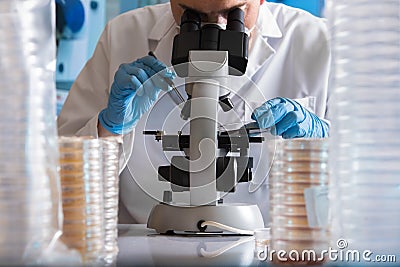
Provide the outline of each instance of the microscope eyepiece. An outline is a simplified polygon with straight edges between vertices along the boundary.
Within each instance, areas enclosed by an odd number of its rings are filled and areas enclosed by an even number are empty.
[[[181,18],[180,31],[181,32],[187,32],[196,31],[200,29],[201,25],[201,18],[199,14],[195,11],[190,9],[186,9],[183,14]]]
[[[244,26],[244,11],[239,8],[235,8],[229,12],[227,20],[227,30],[235,31],[239,32],[243,32],[245,31]]]
[[[221,27],[217,24],[213,23],[202,25],[201,20],[203,15],[192,9],[186,9],[181,17],[180,32],[174,39],[171,61],[177,74],[181,77],[188,77],[188,70],[183,63],[189,63],[189,55],[190,51],[201,50],[227,51],[229,56],[229,74],[237,76],[245,74],[248,58],[248,42],[249,36],[245,33],[244,18],[244,12],[239,8],[235,8],[228,13],[226,30]]]

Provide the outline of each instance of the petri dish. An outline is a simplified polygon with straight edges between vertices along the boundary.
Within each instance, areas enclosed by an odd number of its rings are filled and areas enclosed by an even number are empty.
[[[257,252],[259,248],[261,250],[265,248],[265,246],[269,246],[271,237],[271,229],[269,228],[260,228],[254,230],[255,244],[255,248]]]
[[[329,146],[329,143],[327,138],[312,139],[302,138],[300,139],[287,139],[277,140],[277,149],[286,150],[284,151],[293,150],[328,150]]]
[[[395,214],[399,211],[398,207],[400,206],[400,198],[374,198],[371,204],[371,197],[367,196],[361,197],[356,197],[350,196],[340,195],[340,200],[335,204],[344,209],[363,211],[371,211],[373,210],[383,212],[390,212]]]
[[[270,208],[270,214],[273,216],[307,216],[307,213],[305,204],[301,205],[272,205]]]
[[[270,184],[270,190],[271,194],[303,194],[305,189],[307,189],[311,187],[312,185],[304,183],[297,183],[299,184],[291,183],[281,183],[275,182]]]
[[[282,149],[284,150],[277,150],[274,156],[274,159],[279,160],[280,160],[291,162],[302,161],[323,162],[327,162],[328,158],[328,152],[327,150],[323,151],[313,150],[286,150]]]
[[[303,161],[305,162],[299,161],[294,161],[290,162],[286,161],[274,160],[271,169],[272,173],[278,172],[295,173],[327,173],[329,172],[328,165],[326,162],[319,162]]]
[[[273,227],[272,230],[272,235],[274,240],[279,240],[302,241],[313,241],[322,242],[320,241],[328,242],[329,240],[329,234],[328,230],[324,229],[296,229],[281,227]]]
[[[355,186],[351,184],[341,184],[338,188],[341,195],[346,196],[351,196],[355,198],[360,197],[375,197],[374,200],[385,199],[389,198],[390,199],[396,200],[396,199],[400,200],[400,182],[398,185],[394,185],[388,184],[390,185],[381,184],[377,185],[375,184],[359,185]]]
[[[270,198],[271,206],[278,205],[305,205],[304,193],[298,194],[290,194],[276,193],[272,193],[274,194],[270,194]]]
[[[329,179],[329,174],[327,173],[304,173],[300,172],[296,173],[274,172],[273,171],[270,175],[270,183],[274,182],[289,183],[304,183],[316,185],[323,185],[328,183]]]
[[[274,215],[276,216],[272,216],[272,228],[275,227],[279,227],[298,228],[309,228],[307,217],[308,216],[278,216]]]

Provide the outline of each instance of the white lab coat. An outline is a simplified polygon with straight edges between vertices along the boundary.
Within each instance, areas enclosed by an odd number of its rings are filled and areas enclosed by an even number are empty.
[[[278,96],[299,99],[303,105],[316,113],[320,118],[324,118],[327,111],[330,52],[326,27],[323,20],[312,16],[304,11],[278,4],[265,2],[261,7],[249,55],[249,61],[245,76],[231,78],[233,91],[241,97],[232,97],[235,104],[235,114],[221,114],[221,122],[226,123],[236,122],[238,118],[249,122],[252,109],[269,99]],[[73,85],[58,120],[59,135],[97,136],[98,113],[106,107],[110,88],[116,71],[121,63],[128,63],[146,55],[152,49],[159,59],[167,64],[171,61],[172,39],[180,31],[174,20],[168,3],[135,10],[122,14],[108,23],[100,39],[93,56],[88,62]],[[178,112],[170,112],[174,107],[170,98],[162,95],[152,110],[143,116],[132,133],[124,136],[123,152],[121,156],[120,194],[121,210],[121,222],[127,222],[127,214],[133,222],[145,223],[151,208],[162,196],[162,192],[169,186],[157,180],[157,166],[168,164],[168,154],[162,151],[161,144],[155,141],[153,137],[144,137],[141,131],[162,129],[171,134],[177,133],[183,122],[179,119]],[[249,194],[249,184],[240,184],[237,188],[237,192],[225,197],[225,201],[256,203],[260,206],[266,225],[268,221],[268,186],[264,179],[268,171],[269,161],[265,146],[259,146],[250,152],[255,158],[255,185],[263,184],[254,192]]]

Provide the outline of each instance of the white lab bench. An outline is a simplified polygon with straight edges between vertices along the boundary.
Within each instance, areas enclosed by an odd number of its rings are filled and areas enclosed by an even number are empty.
[[[254,253],[255,243],[253,237],[243,236],[200,236],[162,235],[158,234],[153,230],[149,229],[143,224],[134,224],[130,225],[124,224],[118,226],[119,234],[118,240],[119,252],[116,264],[118,266],[255,266],[266,265],[266,262],[259,261]]]

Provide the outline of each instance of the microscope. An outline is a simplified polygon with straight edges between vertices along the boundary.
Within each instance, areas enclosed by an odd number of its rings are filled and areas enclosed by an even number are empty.
[[[158,180],[171,183],[171,190],[164,191],[163,202],[155,206],[149,216],[147,227],[155,230],[159,233],[218,233],[222,231],[214,226],[204,226],[202,222],[211,221],[244,230],[251,230],[264,227],[263,218],[257,205],[224,203],[220,195],[234,193],[237,183],[252,181],[253,158],[249,156],[249,143],[263,143],[263,137],[250,135],[246,126],[235,130],[219,130],[218,125],[218,108],[226,112],[234,108],[229,96],[230,92],[227,83],[230,75],[240,76],[246,72],[248,49],[248,37],[244,29],[244,13],[238,7],[228,13],[226,30],[215,24],[201,24],[201,17],[197,12],[187,9],[181,17],[180,32],[174,39],[172,55],[172,64],[178,76],[185,78],[185,88],[188,98],[181,111],[181,118],[189,120],[190,134],[186,135],[180,131],[175,135],[167,135],[161,130],[143,132],[148,135],[154,135],[156,140],[162,142],[163,151],[180,151],[184,155],[171,157],[170,165],[158,167]],[[187,205],[177,204],[174,200],[174,194],[189,191],[190,201]]]

